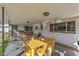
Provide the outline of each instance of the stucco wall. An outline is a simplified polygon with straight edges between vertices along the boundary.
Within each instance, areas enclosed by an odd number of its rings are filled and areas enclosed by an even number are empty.
[[[48,24],[44,24],[44,28],[41,32],[42,36],[44,36],[50,38],[55,37],[57,42],[70,46],[76,48],[77,48],[79,47],[73,44],[76,43],[79,39],[79,20],[77,19],[75,19],[76,23],[76,33],[64,33],[52,32],[49,31],[49,25]]]

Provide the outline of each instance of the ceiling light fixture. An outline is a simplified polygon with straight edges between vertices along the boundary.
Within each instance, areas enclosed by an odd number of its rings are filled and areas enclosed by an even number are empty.
[[[43,15],[45,16],[49,16],[49,12],[44,12]]]
[[[30,23],[30,21],[26,21],[26,23]]]

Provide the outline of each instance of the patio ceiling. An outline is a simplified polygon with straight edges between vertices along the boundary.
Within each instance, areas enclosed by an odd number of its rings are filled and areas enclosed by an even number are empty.
[[[4,4],[0,4],[0,22],[2,20],[1,15],[1,6],[4,5],[5,7],[5,23],[7,23],[10,18],[11,24],[26,24],[27,21],[30,21],[32,23],[37,23],[42,22],[46,20],[52,20],[60,18],[65,18],[71,16],[79,16],[79,4],[70,4],[62,3],[64,4],[58,3],[50,3],[52,4],[46,3],[41,3],[43,4],[37,3],[38,4],[30,3],[31,4],[27,3],[15,3],[17,4],[13,3],[8,3],[10,4],[6,3]],[[43,12],[49,12],[49,16],[45,17],[43,14]]]

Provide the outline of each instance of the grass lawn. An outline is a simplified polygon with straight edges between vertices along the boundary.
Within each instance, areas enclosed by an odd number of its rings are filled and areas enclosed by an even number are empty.
[[[8,35],[6,33],[4,36],[4,49],[6,49],[8,41]],[[0,41],[0,57],[2,54],[2,46],[1,45],[2,43]],[[2,40],[1,35],[0,33],[0,40]]]

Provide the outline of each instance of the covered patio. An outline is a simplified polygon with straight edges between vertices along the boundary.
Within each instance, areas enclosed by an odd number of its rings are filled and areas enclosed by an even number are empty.
[[[27,48],[28,50],[31,50],[27,47],[29,46],[32,50],[32,48],[36,50],[34,51],[38,51],[35,54],[38,56],[42,55],[47,56],[78,56],[79,54],[79,45],[78,47],[79,35],[78,37],[79,33],[79,19],[78,21],[79,17],[79,4],[71,4],[65,3],[67,4],[61,3],[63,4],[57,3],[34,3],[36,4],[32,3],[3,3],[5,4],[0,4],[0,15],[1,31],[0,46],[2,50],[1,49],[2,54],[0,55],[7,56],[27,56],[26,52]],[[42,45],[46,51],[45,51],[43,55],[38,52],[39,48],[40,48],[41,48]],[[49,47],[47,46],[51,45],[52,48],[55,48],[50,51],[53,51],[54,50],[54,55],[52,52],[51,54],[47,52]],[[5,33],[7,36],[7,43],[6,45],[5,43]],[[32,43],[28,43],[33,39],[34,39],[33,44]],[[27,53],[31,56],[35,55],[34,54],[30,55],[29,53],[33,53],[33,49],[32,52]],[[54,42],[55,40],[55,43],[54,44],[50,42]],[[9,25],[7,26],[7,28],[5,24]],[[28,42],[25,44],[23,43]],[[40,47],[36,48],[38,46]],[[43,49],[39,50],[42,51],[42,50]],[[5,48],[5,44],[6,46]],[[34,44],[36,45],[33,45]]]

